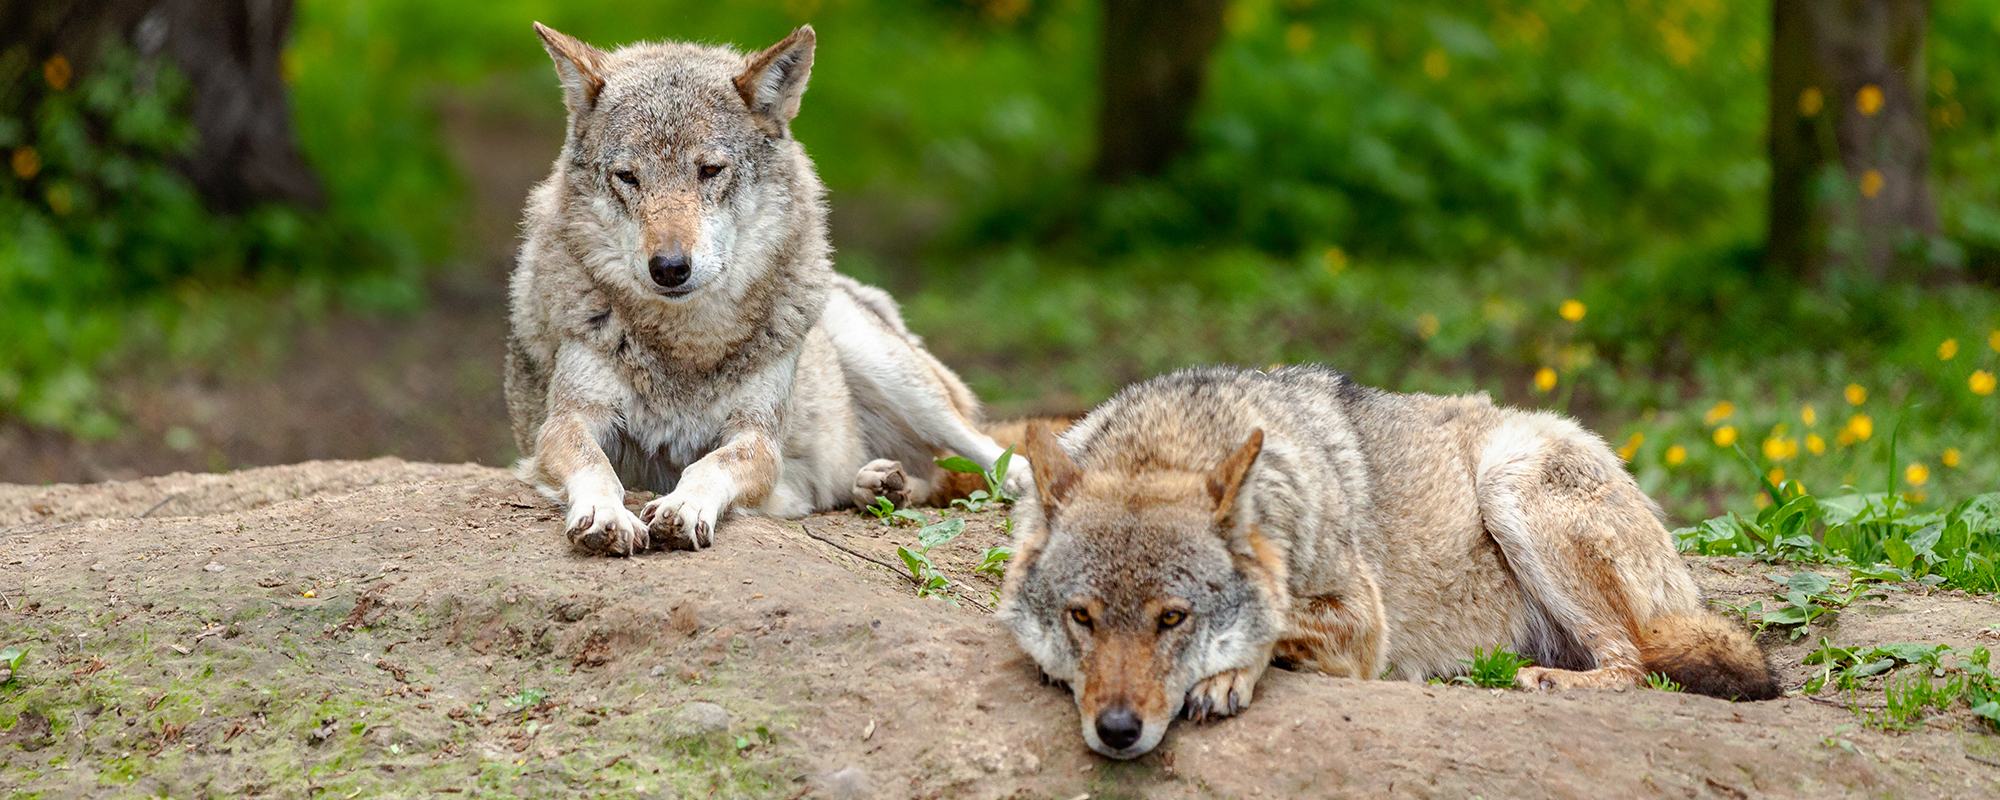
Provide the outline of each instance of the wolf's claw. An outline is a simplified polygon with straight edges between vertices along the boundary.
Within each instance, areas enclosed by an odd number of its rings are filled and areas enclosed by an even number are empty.
[[[641,519],[648,523],[653,540],[670,549],[698,550],[713,545],[713,533],[719,510],[692,495],[677,491],[648,503],[641,509]]]
[[[1184,715],[1194,722],[1233,716],[1247,709],[1253,699],[1255,683],[1261,675],[1262,668],[1247,668],[1226,671],[1197,682],[1189,691],[1184,702]]]
[[[584,500],[573,504],[568,514],[566,533],[573,545],[586,552],[597,554],[630,554],[646,547],[649,537],[646,526],[620,503],[613,501],[596,501]]]

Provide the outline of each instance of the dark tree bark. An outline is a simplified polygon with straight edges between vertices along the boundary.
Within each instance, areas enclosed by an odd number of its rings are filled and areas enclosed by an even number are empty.
[[[1221,33],[1224,0],[1105,0],[1101,42],[1101,95],[1096,176],[1107,183],[1158,174],[1188,143],[1187,125],[1203,86],[1208,58]]]
[[[230,212],[269,200],[317,207],[325,201],[320,181],[297,151],[279,59],[293,18],[290,0],[11,0],[0,8],[0,57],[11,61],[8,73],[34,78],[29,83],[43,90],[40,65],[61,54],[72,66],[78,80],[85,78],[105,41],[132,48],[145,58],[164,58],[187,77],[193,90],[189,111],[198,139],[194,150],[179,166],[214,210]],[[34,104],[39,91],[7,93],[9,101]]]
[[[1908,244],[1938,229],[1929,183],[1924,48],[1928,22],[1928,0],[1775,0],[1770,98],[1772,179],[1767,254],[1772,264],[1816,283],[1832,272],[1853,271],[1879,278],[1908,274],[1919,267]]]

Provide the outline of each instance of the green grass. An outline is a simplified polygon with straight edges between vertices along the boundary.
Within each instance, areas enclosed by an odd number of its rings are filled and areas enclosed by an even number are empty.
[[[1468,673],[1453,678],[1452,683],[1488,688],[1514,689],[1518,670],[1522,667],[1531,665],[1533,661],[1510,651],[1503,646],[1496,645],[1489,652],[1476,647],[1472,659],[1460,659],[1461,663],[1468,665]]]

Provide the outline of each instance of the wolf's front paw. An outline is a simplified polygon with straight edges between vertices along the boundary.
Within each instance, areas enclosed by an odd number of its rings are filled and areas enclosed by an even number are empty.
[[[1003,489],[1016,497],[1027,497],[1033,495],[1035,490],[1031,466],[1027,460],[1017,454],[1010,461],[1007,475],[1003,482]]]
[[[640,517],[649,525],[653,540],[670,549],[696,550],[713,545],[713,534],[721,509],[691,492],[677,491],[648,503],[641,509]]]
[[[566,533],[573,546],[594,554],[630,554],[646,549],[649,545],[649,534],[646,526],[620,503],[614,500],[586,500],[572,504],[566,515]]]
[[[858,507],[870,507],[875,505],[878,498],[885,498],[898,508],[906,507],[909,502],[909,492],[910,482],[900,461],[886,459],[877,459],[863,466],[857,474],[852,491],[854,501]]]
[[[1183,711],[1185,717],[1196,722],[1232,716],[1247,708],[1252,700],[1255,683],[1261,675],[1262,669],[1243,668],[1226,671],[1197,682],[1186,696]]]

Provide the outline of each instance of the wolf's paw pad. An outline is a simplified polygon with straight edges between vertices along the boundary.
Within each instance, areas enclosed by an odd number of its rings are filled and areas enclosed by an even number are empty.
[[[717,509],[709,504],[677,492],[651,501],[641,509],[640,518],[647,523],[654,542],[668,549],[679,550],[696,550],[714,545],[713,535],[719,514]]]
[[[1003,483],[1003,489],[1017,497],[1024,497],[1031,496],[1035,491],[1033,474],[1031,466],[1026,459],[1017,455],[1010,462],[1007,475]]]
[[[1184,717],[1196,722],[1233,716],[1247,708],[1252,700],[1255,682],[1261,671],[1238,669],[1224,672],[1199,681],[1187,694],[1183,709]]]
[[[613,502],[587,502],[574,503],[566,517],[566,534],[573,546],[585,552],[596,554],[620,554],[627,555],[644,550],[650,545],[647,526],[621,504]]]
[[[855,503],[862,507],[874,506],[878,498],[886,498],[899,509],[908,505],[910,482],[900,461],[885,459],[877,459],[863,466],[857,474],[852,492]]]

